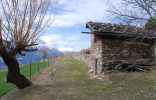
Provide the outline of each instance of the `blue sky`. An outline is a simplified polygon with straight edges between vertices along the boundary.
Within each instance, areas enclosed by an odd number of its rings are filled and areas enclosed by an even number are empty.
[[[91,38],[89,34],[84,34],[80,32],[89,32],[90,30],[85,28],[86,26],[86,22],[92,21],[95,22],[102,22],[106,23],[111,22],[111,18],[106,10],[108,9],[107,2],[108,4],[108,0],[58,0],[57,9],[57,13],[54,21],[51,26],[47,31],[40,39],[44,41],[49,45],[54,44],[63,45],[67,45],[73,48],[77,51],[82,49],[89,48],[90,46]],[[120,0],[109,0],[111,1],[115,4],[119,3]]]

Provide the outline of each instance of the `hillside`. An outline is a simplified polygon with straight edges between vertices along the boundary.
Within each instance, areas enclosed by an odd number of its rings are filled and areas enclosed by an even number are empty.
[[[38,62],[37,61],[42,59],[42,53],[39,51],[35,51],[37,52],[23,52],[27,55],[25,56],[23,56],[17,55],[17,59],[20,65],[21,66],[27,64],[31,63],[30,62],[30,61],[34,62]],[[59,51],[59,50],[55,48],[51,48],[48,54],[48,55],[61,54],[71,54],[75,52],[73,51]],[[2,70],[7,69],[7,68],[2,59],[0,57],[0,70]]]
[[[46,68],[40,73],[33,76],[33,79],[34,85],[27,88],[23,90],[13,89],[15,90],[11,91],[2,97],[1,96],[0,100],[54,100],[156,100],[156,70],[151,71],[153,72],[145,73],[140,72],[132,73],[115,73],[110,75],[110,78],[113,83],[109,83],[92,78],[88,75],[88,67],[81,61],[75,59],[70,55],[66,55],[61,57],[62,59],[58,61]]]

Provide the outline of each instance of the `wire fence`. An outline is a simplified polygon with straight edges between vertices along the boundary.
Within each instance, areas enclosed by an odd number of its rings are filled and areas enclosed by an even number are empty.
[[[63,57],[63,54],[51,54],[53,55],[49,55],[45,57],[45,58],[41,60],[38,58],[36,64],[37,62],[37,66],[33,66],[34,61],[33,60],[32,58],[30,61],[30,65],[29,63],[30,67],[30,81],[32,78],[33,72],[32,71],[33,67],[37,67],[38,74],[42,68],[46,68],[47,67],[53,63],[57,61]],[[41,64],[41,62],[42,62],[42,63]],[[44,65],[41,65],[42,64]]]

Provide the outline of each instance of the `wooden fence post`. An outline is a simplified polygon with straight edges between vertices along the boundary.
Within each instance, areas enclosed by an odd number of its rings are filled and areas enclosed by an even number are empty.
[[[52,54],[50,58],[51,58],[51,64],[52,62]]]
[[[45,67],[45,58],[43,59],[44,63],[44,69]]]
[[[38,60],[38,74],[40,69],[39,68],[39,57]]]
[[[31,79],[31,66],[32,68],[31,63],[31,59],[30,62],[30,81]]]
[[[50,62],[49,61],[49,55],[48,58],[48,67]]]

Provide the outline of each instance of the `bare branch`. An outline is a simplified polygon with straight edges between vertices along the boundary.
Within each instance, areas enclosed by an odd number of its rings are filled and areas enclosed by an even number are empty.
[[[109,12],[116,18],[120,21],[124,22],[128,23],[126,22],[131,23],[136,22],[137,24],[141,24],[143,21],[143,23],[147,22],[150,18],[156,19],[156,4],[155,0],[122,0],[122,4],[121,2],[120,6],[116,6],[114,5],[110,2],[108,3],[109,7],[108,12]]]
[[[50,49],[46,46],[40,46],[39,49],[41,52],[43,56],[43,60],[46,56],[47,58],[47,56],[50,51]]]
[[[27,47],[34,46],[37,39],[49,28],[53,21],[55,16],[52,16],[52,14],[55,15],[55,12],[51,12],[55,9],[50,9],[52,8],[49,6],[54,6],[54,8],[57,6],[53,5],[52,4],[52,3],[55,4],[57,3],[56,0],[10,0],[0,0],[0,7],[2,10],[2,14],[0,15],[1,25],[1,31],[0,36],[2,37],[1,42],[2,40],[1,44],[7,52],[17,54],[17,53],[22,54],[21,51],[27,51],[25,52],[33,51],[35,50],[30,49],[25,49],[25,47]]]

